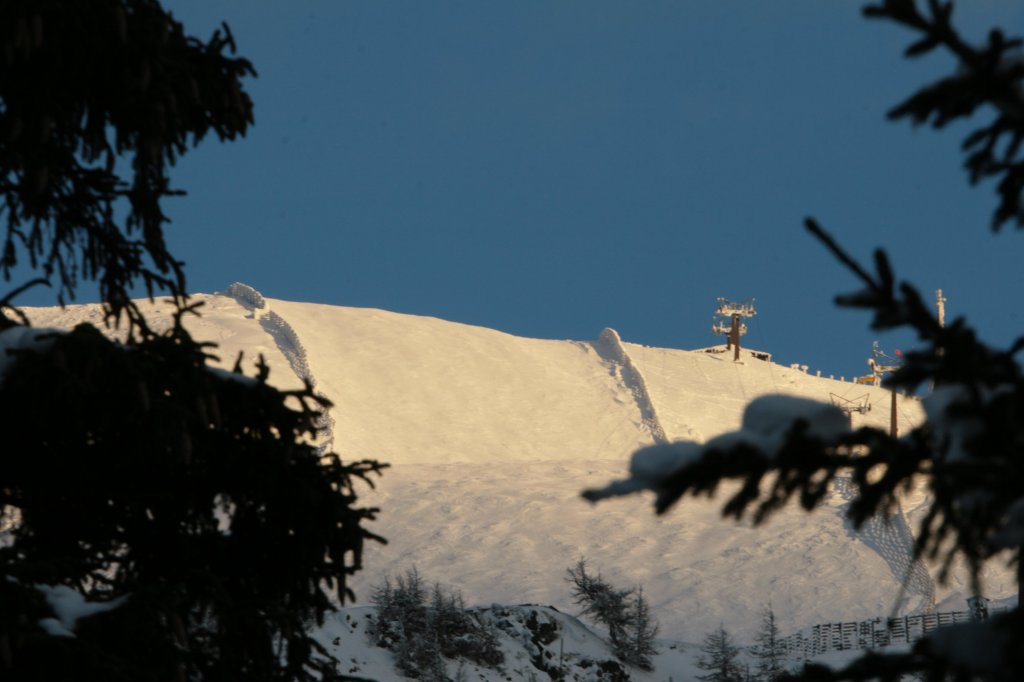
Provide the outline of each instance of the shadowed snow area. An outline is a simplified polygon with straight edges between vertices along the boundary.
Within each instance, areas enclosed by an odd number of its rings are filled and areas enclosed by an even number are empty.
[[[864,619],[926,609],[933,599],[923,587],[901,596],[896,569],[908,566],[905,527],[859,540],[841,516],[847,501],[838,490],[817,514],[788,509],[760,529],[719,519],[721,500],[686,500],[663,517],[653,516],[650,495],[608,500],[595,507],[580,499],[580,492],[625,477],[632,452],[659,439],[702,442],[740,427],[744,407],[757,396],[780,393],[829,402],[831,393],[854,401],[867,393],[871,411],[854,415],[854,424],[888,429],[890,394],[884,389],[821,378],[746,355],[740,364],[723,354],[646,347],[602,336],[592,341],[536,340],[432,318],[374,310],[279,301],[234,288],[235,295],[200,295],[203,317],[186,322],[197,338],[217,342],[223,365],[230,369],[239,350],[245,349],[247,374],[259,352],[267,357],[273,383],[287,389],[301,385],[292,368],[299,366],[332,402],[334,449],[345,459],[375,458],[392,464],[373,491],[364,491],[361,502],[383,508],[372,529],[390,540],[387,546],[368,545],[364,570],[352,582],[361,603],[386,573],[396,575],[415,565],[423,577],[462,590],[468,604],[542,602],[576,614],[564,570],[582,556],[611,583],[625,587],[641,584],[666,637],[696,642],[721,623],[749,642],[764,606],[771,601],[783,634],[820,622]],[[97,306],[73,306],[66,309],[27,309],[34,325],[69,328],[80,321],[101,322]],[[936,588],[935,599],[960,609],[969,590],[965,576],[955,576],[952,585]],[[996,599],[1016,592],[1011,573],[990,569],[985,595]],[[898,407],[903,432],[924,419],[918,399],[900,397]],[[925,496],[920,490],[907,495],[902,510],[913,528]],[[168,322],[169,304],[147,304],[159,327]]]

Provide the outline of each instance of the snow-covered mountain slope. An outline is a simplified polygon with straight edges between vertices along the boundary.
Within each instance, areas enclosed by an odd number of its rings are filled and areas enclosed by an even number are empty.
[[[623,456],[647,441],[638,406],[602,363],[591,344],[519,338],[493,330],[383,311],[268,300],[268,306],[288,321],[304,344],[319,388],[334,402],[339,454],[354,456],[372,456],[397,465],[454,462],[573,460]]]
[[[271,369],[272,383],[283,389],[301,388],[302,383],[292,370],[274,340],[259,323],[257,313],[266,313],[244,305],[233,297],[201,294],[193,297],[192,302],[202,303],[201,316],[186,316],[186,326],[198,340],[214,342],[218,346],[212,352],[220,358],[219,364],[228,369],[233,367],[239,352],[244,352],[243,366],[248,374],[255,374],[254,363],[262,353]],[[101,330],[105,329],[100,306],[93,304],[70,305],[65,308],[23,308],[33,326],[70,329],[81,323],[93,324]],[[136,301],[154,329],[161,330],[171,326],[174,308],[171,303],[158,299],[153,302],[144,300]],[[119,329],[106,330],[110,336],[118,336]]]
[[[489,606],[475,609],[483,621],[493,625],[504,660],[494,668],[464,660],[444,660],[448,678],[476,682],[504,682],[508,680],[552,680],[551,672],[560,670],[564,680],[586,682],[608,682],[630,678],[636,682],[663,682],[668,679],[693,680],[701,671],[695,667],[696,649],[672,640],[658,640],[658,653],[651,658],[655,669],[649,672],[619,663],[605,640],[597,633],[573,616],[548,606],[524,604],[513,606]],[[371,645],[367,634],[373,625],[374,613],[371,607],[350,607],[330,616],[319,633],[320,642],[342,663],[341,671],[360,678],[384,681],[402,679],[395,671],[395,655],[389,650]]]
[[[820,622],[861,619],[923,610],[944,599],[948,608],[961,609],[969,588],[961,577],[937,591],[926,571],[901,596],[900,581],[908,569],[910,536],[902,516],[856,536],[841,516],[847,501],[840,486],[820,511],[810,516],[792,507],[757,530],[719,519],[720,500],[688,500],[663,517],[655,517],[645,497],[610,500],[594,508],[579,498],[580,491],[622,477],[631,451],[660,439],[705,440],[738,427],[744,404],[758,395],[779,392],[830,401],[830,395],[870,403],[870,412],[854,415],[854,423],[888,428],[890,393],[879,388],[821,378],[746,355],[740,364],[723,354],[646,347],[622,341],[610,329],[592,341],[536,340],[437,319],[374,310],[257,299],[234,287],[232,295],[196,295],[205,305],[202,317],[187,321],[196,337],[217,342],[223,364],[230,367],[241,349],[250,363],[260,352],[268,359],[272,381],[285,388],[300,385],[295,371],[306,374],[333,403],[334,449],[346,458],[375,458],[393,465],[363,500],[384,510],[372,529],[388,538],[389,545],[369,547],[365,570],[352,583],[362,602],[386,573],[399,574],[415,564],[423,576],[461,590],[469,604],[540,602],[574,613],[564,570],[582,555],[614,585],[642,585],[667,637],[696,642],[720,623],[749,640],[763,606],[771,601],[783,634]],[[66,309],[27,309],[36,326],[70,327],[81,321],[99,322],[97,306],[73,306]],[[1016,592],[1012,574],[991,570],[986,596],[1002,597]],[[898,412],[903,428],[919,423],[923,416],[917,399],[899,397]],[[925,498],[918,492],[906,497],[902,513],[913,519]],[[168,304],[146,304],[158,326],[167,323]]]

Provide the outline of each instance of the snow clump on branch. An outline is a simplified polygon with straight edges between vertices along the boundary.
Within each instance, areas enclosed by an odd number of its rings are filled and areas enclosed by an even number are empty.
[[[845,414],[833,405],[804,398],[782,395],[766,395],[752,400],[745,409],[740,429],[714,437],[705,444],[684,440],[647,446],[634,452],[629,465],[629,478],[613,482],[601,489],[583,491],[583,496],[592,502],[611,497],[626,495],[648,489],[658,494],[665,489],[670,478],[681,469],[698,461],[708,452],[728,450],[740,445],[746,445],[758,451],[766,458],[773,458],[785,442],[787,434],[798,420],[807,424],[805,435],[827,441],[832,440],[849,431],[849,423]]]

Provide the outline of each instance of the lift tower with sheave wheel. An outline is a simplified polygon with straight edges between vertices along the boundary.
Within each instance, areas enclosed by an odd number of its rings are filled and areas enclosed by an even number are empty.
[[[727,349],[734,348],[734,361],[738,361],[740,356],[740,336],[747,332],[747,325],[740,319],[757,315],[753,303],[753,299],[742,303],[732,302],[720,297],[718,301],[718,306],[713,319],[712,332],[721,335],[725,335],[727,339]],[[726,326],[725,319],[729,319],[729,326]]]

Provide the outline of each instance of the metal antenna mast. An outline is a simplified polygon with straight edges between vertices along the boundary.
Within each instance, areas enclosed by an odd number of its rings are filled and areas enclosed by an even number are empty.
[[[756,312],[752,299],[746,302],[738,303],[729,301],[719,296],[717,309],[713,318],[712,332],[721,335],[725,335],[727,339],[727,349],[734,348],[734,361],[738,361],[740,356],[740,336],[747,332],[747,325],[740,319],[755,316]],[[726,326],[725,318],[730,319],[729,326]]]

